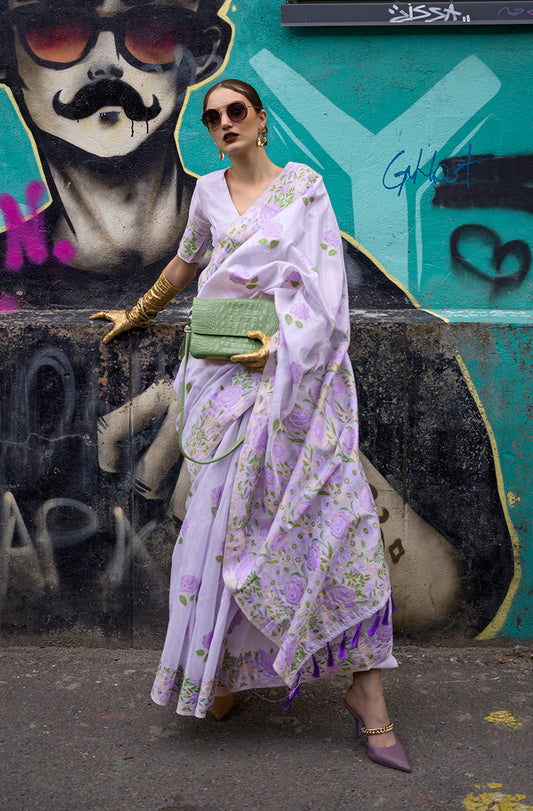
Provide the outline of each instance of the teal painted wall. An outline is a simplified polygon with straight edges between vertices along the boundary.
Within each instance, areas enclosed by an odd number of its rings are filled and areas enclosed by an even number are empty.
[[[342,230],[374,257],[387,275],[409,292],[412,301],[453,324],[479,324],[480,330],[456,330],[456,345],[471,392],[486,421],[515,552],[515,576],[497,624],[485,634],[530,638],[533,625],[529,607],[533,578],[532,517],[531,362],[533,275],[531,268],[531,229],[533,213],[533,107],[529,100],[529,78],[533,73],[533,28],[472,27],[341,29],[281,29],[279,3],[249,1],[224,5],[223,12],[235,31],[222,71],[189,92],[176,132],[183,166],[195,176],[221,167],[208,133],[199,123],[204,89],[221,77],[240,77],[257,87],[269,115],[269,155],[280,166],[289,160],[307,162],[323,173]],[[0,92],[0,172],[1,190],[16,200],[25,216],[31,214],[24,197],[29,182],[43,177],[37,151],[6,90]],[[5,311],[14,308],[12,290],[2,300]]]

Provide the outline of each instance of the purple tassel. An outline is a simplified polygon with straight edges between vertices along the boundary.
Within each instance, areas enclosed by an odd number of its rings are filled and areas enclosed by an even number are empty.
[[[361,631],[362,623],[359,623],[359,624],[356,629],[351,645],[352,649],[357,648]]]
[[[334,661],[332,651],[329,642],[327,643],[328,657],[328,667],[333,667],[334,665]]]
[[[312,677],[316,679],[320,678],[320,670],[315,656],[314,655],[312,656],[313,668]]]
[[[379,613],[378,613],[374,622],[372,626],[367,633],[368,636],[371,637],[374,635],[378,628],[380,623],[380,617]]]
[[[291,705],[293,698],[299,698],[300,692],[301,670],[298,674],[297,679],[295,685],[291,689],[287,698],[283,706],[283,710],[288,710]]]
[[[340,646],[339,653],[339,659],[343,660],[346,659],[346,633],[344,632]]]
[[[391,603],[392,613],[396,612],[397,610],[391,593]]]
[[[390,604],[391,603],[387,602],[385,609],[383,618],[382,623],[384,626],[388,625],[389,619],[389,612]]]

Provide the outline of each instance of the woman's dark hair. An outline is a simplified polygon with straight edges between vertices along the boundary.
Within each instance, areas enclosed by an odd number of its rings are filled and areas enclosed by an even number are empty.
[[[203,106],[203,112],[207,109],[208,100],[211,94],[215,89],[224,88],[232,90],[244,96],[248,99],[258,114],[263,108],[261,100],[256,90],[249,84],[243,81],[236,79],[225,79],[217,83],[208,89],[204,97]],[[268,129],[266,126],[262,133],[265,138],[265,146],[267,145],[266,136]]]
[[[217,83],[208,89],[204,97],[203,108],[204,113],[207,108],[207,104],[209,97],[214,90],[220,88],[224,88],[232,90],[246,97],[250,102],[256,111],[260,112],[263,108],[261,100],[256,90],[249,84],[243,81],[236,79],[226,79]]]

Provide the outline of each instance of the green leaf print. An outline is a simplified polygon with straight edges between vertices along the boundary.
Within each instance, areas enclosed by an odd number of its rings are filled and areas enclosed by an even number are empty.
[[[196,649],[196,654],[199,656],[204,656],[205,653],[203,649],[198,649],[197,651]]]
[[[331,249],[328,253],[329,256],[333,256],[337,254],[337,251],[333,249]]]
[[[267,239],[265,238],[263,238],[259,240],[259,244],[267,245]]]
[[[185,606],[187,605],[187,601],[186,597],[182,594],[179,598],[180,602]]]
[[[276,248],[279,244],[279,240],[271,240],[269,247],[271,249],[272,249]]]
[[[296,321],[295,323],[296,327],[300,328],[301,329],[303,328],[303,324],[299,321]]]
[[[288,314],[286,314],[285,317],[286,322],[289,326],[291,324],[293,319],[291,318],[293,317]]]

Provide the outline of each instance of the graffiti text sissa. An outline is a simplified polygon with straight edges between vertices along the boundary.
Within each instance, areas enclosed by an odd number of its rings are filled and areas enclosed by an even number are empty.
[[[391,175],[401,156],[405,154],[405,150],[399,151],[388,164],[382,177],[382,183],[385,188],[392,190],[398,190],[398,196],[400,196],[408,180],[412,181],[415,187],[420,176],[437,186],[442,183],[454,184],[461,174],[466,172],[466,185],[470,188],[470,166],[488,159],[489,158],[471,158],[471,143],[468,147],[468,153],[464,160],[456,165],[453,170],[444,163],[437,163],[437,149],[433,153],[427,169],[423,169],[428,163],[428,159],[422,155],[424,149],[420,148],[415,168],[410,164]],[[398,178],[398,182],[393,182],[393,178]]]

